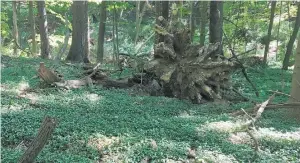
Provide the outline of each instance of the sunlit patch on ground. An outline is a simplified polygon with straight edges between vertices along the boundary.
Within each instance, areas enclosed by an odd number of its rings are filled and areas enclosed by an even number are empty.
[[[86,98],[92,102],[98,101],[103,98],[103,97],[97,94],[86,94]]]
[[[241,126],[242,122],[240,121],[235,122],[231,121],[221,121],[217,122],[213,122],[205,124],[200,127],[200,130],[213,130],[213,131],[229,133],[232,132],[232,131],[240,126]]]
[[[9,105],[1,105],[1,114],[12,112],[21,111],[23,108],[23,106],[18,104],[13,104]]]
[[[241,121],[231,122],[233,121],[221,121],[219,122],[213,122],[206,124],[201,127],[202,130],[212,130],[218,132],[230,133],[228,140],[234,144],[247,144],[251,142],[251,139],[249,135],[245,132],[243,132],[233,133],[235,129],[239,128],[243,122]],[[296,131],[287,132],[283,132],[276,130],[273,128],[259,128],[256,130],[252,131],[255,137],[259,139],[272,140],[277,141],[300,141],[300,128],[296,129]]]
[[[239,162],[231,155],[226,155],[222,153],[217,151],[203,150],[198,150],[196,153],[196,162],[213,163],[220,163],[220,162],[224,163],[228,163]]]
[[[97,134],[97,136],[93,138],[92,138],[89,140],[88,145],[95,147],[100,151],[104,149],[105,148],[107,148],[114,144],[119,142],[120,141],[118,137],[107,137],[103,135]]]

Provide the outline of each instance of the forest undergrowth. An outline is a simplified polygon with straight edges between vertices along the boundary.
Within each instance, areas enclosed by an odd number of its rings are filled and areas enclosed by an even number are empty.
[[[243,133],[233,133],[229,131],[231,127],[245,119],[245,117],[230,117],[231,112],[254,107],[251,102],[193,104],[187,101],[183,101],[173,98],[136,95],[128,90],[114,89],[106,89],[95,86],[91,88],[82,88],[70,90],[65,90],[53,88],[39,88],[40,79],[36,78],[39,62],[45,62],[46,66],[63,74],[65,79],[77,79],[81,76],[83,71],[80,65],[69,65],[62,62],[58,63],[49,60],[22,58],[13,58],[1,55],[1,157],[3,162],[16,162],[35,136],[43,119],[47,115],[58,119],[58,124],[51,138],[38,157],[36,162],[152,162],[182,162],[192,158],[199,162],[298,162],[300,158],[300,133],[299,122],[285,117],[286,109],[274,109],[266,110],[255,126],[259,127],[256,135],[259,141],[260,150],[257,157],[253,147],[253,141]],[[290,90],[291,71],[282,72],[279,67],[271,66],[265,69],[258,66],[247,69],[248,74],[259,90],[260,97],[256,97],[252,88],[239,70],[232,75],[234,86],[245,96],[260,104],[273,94],[270,90],[283,92],[288,94]],[[272,103],[287,101],[287,97],[282,96],[276,96]],[[124,76],[129,75],[123,72]]]

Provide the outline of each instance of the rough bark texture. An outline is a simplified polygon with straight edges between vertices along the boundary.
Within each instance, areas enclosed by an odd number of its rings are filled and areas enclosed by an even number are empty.
[[[294,98],[290,98],[290,102],[299,102],[300,100],[300,37],[298,37],[297,50],[295,58],[295,63],[293,72],[291,88],[291,94],[290,92],[291,97],[293,97]]]
[[[200,13],[201,11],[200,16],[200,46],[204,46],[205,40],[206,31],[205,27],[206,29],[207,20],[207,16],[208,2],[204,1],[201,1],[200,4]]]
[[[88,2],[86,1],[74,1],[72,5],[72,12],[73,16],[72,25],[73,29],[72,34],[72,42],[69,53],[66,59],[67,60],[78,62],[84,62],[87,57],[86,51],[88,39]]]
[[[223,2],[221,1],[211,1],[210,4],[210,20],[209,31],[209,35],[210,43],[217,43],[217,42],[221,43],[221,45],[217,51],[220,55],[223,55],[222,45],[222,41],[223,31],[222,32],[223,24]]]
[[[56,126],[56,120],[50,117],[46,117],[43,121],[37,135],[33,141],[23,155],[19,161],[19,163],[33,163],[35,159],[43,148],[52,134]]]
[[[158,17],[161,16],[161,2],[159,1],[155,1],[155,19],[156,17],[155,21],[156,19],[156,24],[160,24],[159,23]],[[156,45],[159,41],[159,37],[158,34],[155,34],[155,43]]]
[[[28,18],[29,20],[31,32],[32,44],[31,51],[34,56],[36,55],[37,51],[36,41],[35,36],[36,36],[35,25],[35,18],[33,12],[33,1],[29,1],[29,18]]]
[[[300,25],[300,3],[298,3],[297,16],[295,24],[293,31],[293,32],[288,43],[286,53],[283,61],[283,65],[282,69],[285,70],[287,70],[289,65],[290,56],[292,55],[293,49],[293,45],[296,39],[297,35]]]
[[[190,38],[191,36],[191,40],[193,43],[193,39],[195,31],[195,10],[197,3],[191,2],[191,10],[190,21],[190,25],[191,35]]]
[[[169,20],[169,1],[162,1],[162,16],[165,18],[163,19]]]
[[[217,50],[219,49],[220,43],[211,44],[207,46],[201,47],[199,44],[195,45],[191,44],[189,29],[171,29],[173,26],[168,27],[168,22],[160,16],[160,25],[166,25],[162,26],[156,25],[156,33],[165,37],[164,41],[155,45],[154,52],[154,59],[145,65],[144,69],[147,74],[153,74],[155,79],[163,88],[164,95],[183,99],[187,99],[197,103],[209,101],[221,100],[227,97],[224,90],[229,90],[230,88],[229,74],[236,66],[235,62],[233,62],[226,60],[219,60],[211,56],[218,54]]]
[[[298,106],[294,107],[290,109],[288,114],[289,114],[291,118],[295,118],[296,120],[300,122],[300,36],[298,36],[297,50],[295,58],[295,63],[293,72],[291,88],[291,92],[290,94],[291,96],[289,100],[288,104],[293,104],[298,103]]]
[[[270,21],[268,29],[268,34],[266,40],[267,38],[265,48],[263,62],[265,66],[267,63],[267,59],[269,48],[270,41],[273,24],[274,16],[275,15],[276,1],[272,1],[271,4],[271,10]]]
[[[106,3],[104,0],[101,4],[100,11],[100,21],[99,25],[98,42],[97,57],[97,61],[102,63],[103,62],[104,52],[104,40],[105,30],[106,14]]]
[[[14,48],[14,55],[18,55],[19,39],[19,35],[17,21],[17,1],[12,1],[13,13],[13,31],[14,45],[15,43]]]
[[[41,41],[41,57],[44,58],[49,58],[49,44],[48,31],[47,16],[45,6],[45,1],[38,1],[37,4],[38,6],[39,22],[40,35]]]
[[[45,67],[44,62],[42,62],[41,61],[40,66],[38,70],[39,77],[48,84],[52,84],[52,83],[61,81],[61,80],[54,72],[50,70]]]

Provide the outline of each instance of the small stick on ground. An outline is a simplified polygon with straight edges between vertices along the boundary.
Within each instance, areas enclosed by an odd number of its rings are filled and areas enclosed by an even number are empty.
[[[247,132],[248,134],[254,141],[254,142],[255,149],[256,155],[259,150],[259,145],[258,141],[253,134],[250,129],[250,125],[254,125],[252,126],[255,127],[255,123],[261,116],[264,110],[268,104],[275,96],[275,94],[273,94],[269,99],[262,103],[258,109],[258,110],[255,117],[253,119],[251,116],[251,120],[249,120],[236,129],[235,132]],[[242,111],[244,111],[243,108]],[[248,113],[247,115],[249,116]]]

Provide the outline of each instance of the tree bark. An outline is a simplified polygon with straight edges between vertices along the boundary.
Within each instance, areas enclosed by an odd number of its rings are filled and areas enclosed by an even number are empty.
[[[163,2],[159,1],[155,1],[155,14],[156,18],[155,20],[156,24],[159,24],[160,21],[158,19],[159,15],[160,17],[162,13],[161,10],[161,3]],[[158,43],[163,41],[163,38],[156,33],[155,36],[155,44],[159,44]]]
[[[13,30],[14,46],[14,55],[18,55],[19,51],[18,49],[19,45],[19,35],[17,23],[17,1],[12,1],[13,13]]]
[[[275,15],[276,1],[272,1],[271,4],[271,10],[270,21],[268,29],[268,34],[266,40],[267,38],[266,42],[264,54],[263,63],[265,65],[267,65],[267,59],[269,48],[270,41],[271,37],[271,35],[273,24],[274,17]]]
[[[293,97],[294,98],[290,98],[290,102],[299,102],[300,100],[300,36],[298,37],[297,50],[295,58],[295,63],[293,72],[291,88],[291,94],[290,92],[291,97]]]
[[[90,51],[90,40],[89,25],[90,27],[89,22],[90,22],[88,16],[88,12],[86,12],[87,14],[87,29],[88,30],[84,31],[84,35],[86,35],[85,45],[84,54],[84,63],[90,63],[89,57]]]
[[[32,55],[34,55],[35,56],[37,52],[36,40],[35,38],[36,34],[35,27],[35,18],[33,12],[33,1],[29,1],[29,18],[28,18],[29,20],[31,32],[32,44],[32,49],[31,47]]]
[[[69,53],[66,59],[66,60],[78,62],[87,62],[88,55],[87,52],[88,38],[88,2],[86,1],[74,1],[71,8],[72,8],[72,13],[73,17],[72,24],[73,29],[72,32],[72,41]]]
[[[195,5],[193,1],[191,3],[191,9],[190,22],[191,37],[190,35],[191,38],[192,43],[193,41],[193,39],[195,31],[195,6],[193,5]]]
[[[49,46],[48,31],[47,16],[45,6],[45,1],[38,1],[37,4],[38,6],[39,22],[40,35],[41,41],[41,57],[44,58],[49,58]]]
[[[292,55],[293,49],[293,45],[296,39],[297,35],[300,25],[300,3],[298,3],[297,16],[295,24],[293,31],[293,32],[288,43],[286,53],[283,61],[283,65],[282,69],[285,70],[287,70],[289,65],[290,56]]]
[[[295,63],[292,77],[291,90],[290,95],[291,95],[289,100],[288,103],[300,102],[300,36],[298,36],[297,51],[296,49]],[[300,121],[300,108],[298,107],[294,107],[296,108],[289,109],[289,110],[288,114],[290,118],[294,118],[299,121]]]
[[[221,1],[211,1],[210,4],[210,24],[209,28],[210,32],[210,43],[215,43],[220,42],[221,45],[217,51],[218,54],[223,55],[222,42],[223,30],[222,32],[223,26],[223,2]]]
[[[205,40],[206,31],[205,27],[206,29],[207,19],[207,14],[208,2],[204,1],[201,1],[200,4],[200,13],[201,11],[200,16],[200,45],[201,47],[204,46]]]
[[[98,42],[97,57],[97,61],[102,63],[103,62],[104,54],[104,42],[105,30],[106,14],[106,2],[104,1],[102,1],[100,8],[100,20],[99,25]]]
[[[162,15],[164,18],[164,20],[165,18],[167,22],[169,19],[169,1],[162,1]]]
[[[20,160],[19,159],[19,163],[33,163],[35,159],[43,148],[47,142],[47,141],[51,136],[55,128],[56,124],[55,120],[54,119],[50,117],[46,117],[41,125],[41,126],[36,137],[22,156]]]

